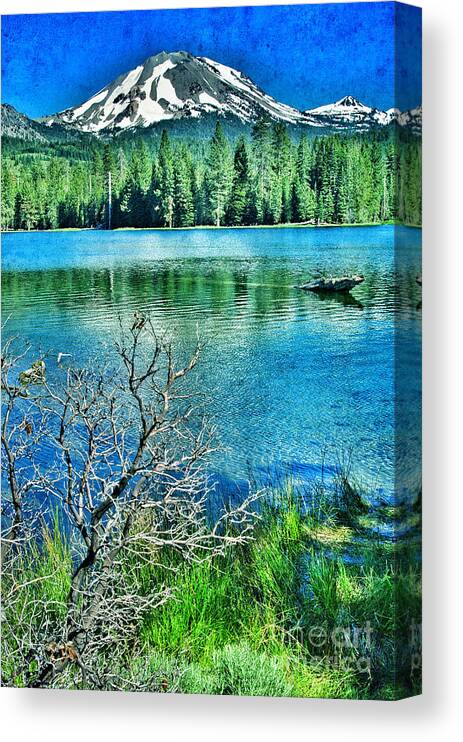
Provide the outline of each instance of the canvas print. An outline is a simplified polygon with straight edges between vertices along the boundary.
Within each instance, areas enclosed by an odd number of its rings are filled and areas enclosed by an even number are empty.
[[[420,573],[421,483],[421,10],[396,2],[358,3],[18,15],[2,16],[2,475],[2,544],[1,685],[25,688],[396,700],[421,692]]]

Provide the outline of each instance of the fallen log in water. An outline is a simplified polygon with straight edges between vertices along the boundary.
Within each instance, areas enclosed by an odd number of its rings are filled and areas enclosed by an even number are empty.
[[[364,281],[364,277],[360,275],[354,276],[345,276],[339,277],[319,278],[311,282],[299,286],[300,289],[308,291],[321,292],[347,292]]]

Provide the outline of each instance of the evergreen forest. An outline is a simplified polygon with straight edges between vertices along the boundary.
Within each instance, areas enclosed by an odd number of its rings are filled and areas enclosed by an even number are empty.
[[[226,136],[219,120],[211,140],[181,140],[164,130],[158,139],[139,136],[128,139],[97,140],[79,144],[66,142],[53,145],[8,141],[4,145],[2,169],[2,230],[45,230],[61,228],[188,227],[199,225],[226,226],[297,224],[358,224],[394,221],[416,225],[421,224],[421,138],[402,134],[394,127],[384,131],[311,137],[303,133],[296,139],[283,124],[262,117],[255,124],[250,135],[232,139]]]

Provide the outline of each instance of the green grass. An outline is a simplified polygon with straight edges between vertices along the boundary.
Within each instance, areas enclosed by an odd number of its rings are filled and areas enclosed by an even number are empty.
[[[152,584],[167,583],[173,588],[174,598],[144,617],[136,641],[119,673],[156,691],[227,694],[390,699],[419,691],[419,678],[410,673],[410,651],[408,639],[411,624],[420,622],[420,589],[419,566],[412,556],[413,549],[391,545],[366,536],[361,520],[371,516],[363,499],[349,486],[344,493],[338,492],[333,504],[321,489],[311,504],[302,505],[290,481],[270,493],[251,543],[231,549],[213,562],[186,564],[169,548],[157,553],[154,564],[141,566],[133,553],[126,563],[127,575],[133,575],[138,589],[146,590]],[[57,526],[17,564],[22,582],[32,581],[22,597],[21,613],[30,621],[43,620],[43,616],[28,615],[27,597],[41,598],[51,625],[57,625],[64,616],[71,562],[70,550]],[[11,615],[3,639],[3,675],[16,685],[25,685],[26,678],[15,675],[13,658],[15,615]]]
[[[417,689],[409,676],[408,630],[411,621],[420,622],[420,587],[418,566],[411,567],[406,557],[401,567],[394,551],[375,541],[363,541],[359,547],[354,544],[355,527],[339,525],[347,519],[344,513],[327,508],[306,512],[297,505],[289,486],[279,504],[265,507],[252,544],[234,550],[213,564],[184,566],[171,581],[178,597],[147,617],[141,631],[141,640],[153,650],[181,658],[183,662],[202,669],[211,678],[217,671],[217,656],[228,647],[249,651],[250,656],[278,660],[281,673],[291,688],[286,695],[390,698],[392,688],[400,682],[401,694]],[[362,557],[361,564],[346,562],[343,557],[349,546]],[[327,638],[322,647],[310,637],[314,627]],[[353,495],[349,490],[346,501],[352,507]],[[400,649],[401,664],[395,661]],[[357,511],[363,513],[367,507],[363,505]]]
[[[53,526],[42,533],[37,541],[31,543],[26,553],[15,556],[14,581],[8,575],[2,574],[2,602],[4,614],[2,622],[2,656],[1,661],[2,679],[8,679],[10,684],[21,687],[27,685],[28,679],[27,674],[36,668],[36,647],[31,647],[31,662],[26,670],[17,664],[17,655],[18,641],[27,637],[29,626],[47,621],[51,636],[65,621],[67,610],[66,604],[70,586],[72,570],[72,557],[70,548],[63,536],[56,517]]]

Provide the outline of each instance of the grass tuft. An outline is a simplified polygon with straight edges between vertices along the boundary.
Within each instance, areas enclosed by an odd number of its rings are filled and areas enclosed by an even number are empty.
[[[146,615],[120,672],[128,689],[140,686],[161,692],[390,699],[419,691],[419,672],[411,673],[410,625],[420,623],[420,570],[415,548],[406,541],[405,547],[369,535],[361,520],[373,516],[356,490],[345,482],[337,483],[335,503],[323,494],[315,499],[299,497],[291,481],[274,491],[262,509],[252,542],[232,549],[213,562],[190,564],[179,562],[179,556],[167,548],[156,553],[151,564],[140,565],[135,554],[126,556],[126,580],[133,576],[134,589],[148,589],[148,585],[164,583],[173,589],[174,598]],[[65,618],[73,551],[57,521],[16,563],[16,578],[23,587],[10,610],[6,604],[2,636],[2,675],[10,685],[27,685],[27,678],[15,668],[15,642],[28,622],[47,621],[50,627],[59,627]],[[4,597],[15,586],[3,584]],[[43,605],[40,615],[33,609]]]

